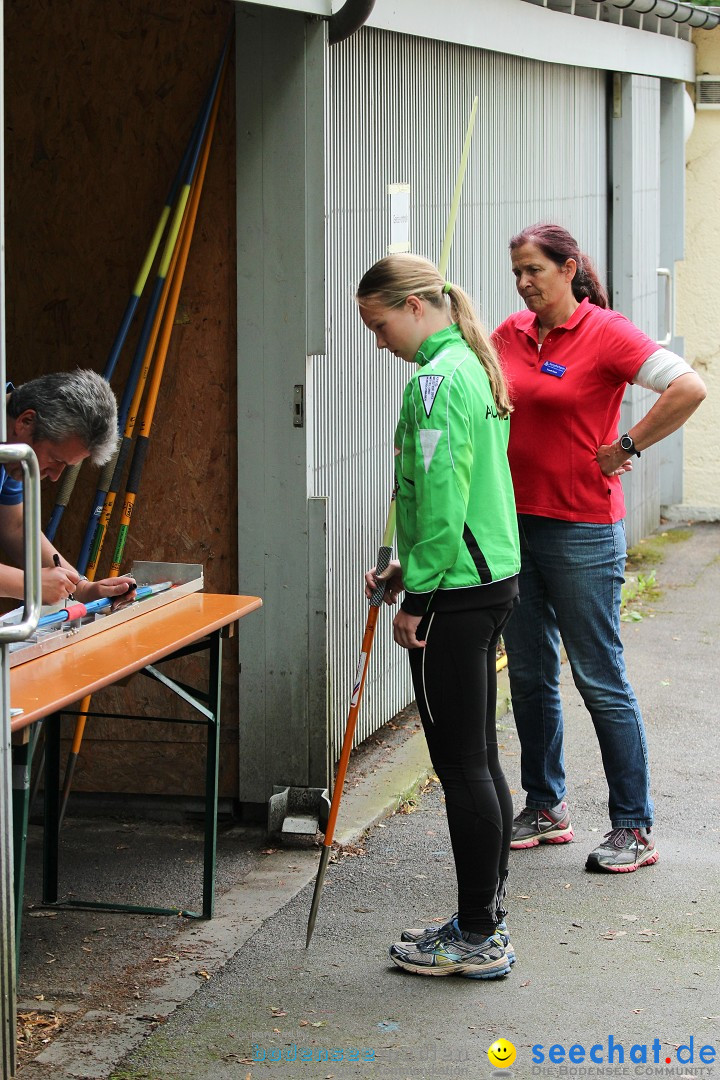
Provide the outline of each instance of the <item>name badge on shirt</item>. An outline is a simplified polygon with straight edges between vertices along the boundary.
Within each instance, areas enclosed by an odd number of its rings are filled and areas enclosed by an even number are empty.
[[[540,372],[560,378],[566,373],[566,367],[562,365],[549,361],[545,361],[541,367]]]

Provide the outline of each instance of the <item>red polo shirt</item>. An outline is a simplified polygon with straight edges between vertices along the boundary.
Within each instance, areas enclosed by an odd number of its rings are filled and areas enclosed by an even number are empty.
[[[577,522],[611,523],[626,516],[620,477],[604,477],[595,458],[599,445],[612,443],[618,436],[619,413],[625,387],[658,346],[620,313],[593,305],[585,298],[565,324],[550,331],[539,348],[537,316],[528,310],[510,316],[494,331],[493,340],[500,354],[514,406],[510,424],[509,458],[518,512]]]

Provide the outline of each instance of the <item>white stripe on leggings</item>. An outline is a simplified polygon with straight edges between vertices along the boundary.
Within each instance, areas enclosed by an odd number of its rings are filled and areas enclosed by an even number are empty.
[[[424,699],[430,721],[434,726],[434,721],[429,704],[425,684],[425,653],[423,650],[422,673],[422,680]],[[426,645],[430,634],[430,631],[434,617],[434,611],[430,616],[425,639]]]

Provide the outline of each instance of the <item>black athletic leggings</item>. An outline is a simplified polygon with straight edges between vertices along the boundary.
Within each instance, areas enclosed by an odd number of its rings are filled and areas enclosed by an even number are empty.
[[[434,613],[422,619],[417,636],[426,640],[425,648],[408,651],[415,692],[434,770],[443,785],[458,886],[458,920],[461,930],[490,936],[505,913],[501,907],[508,867],[513,811],[511,795],[499,762],[495,717],[497,692],[496,645],[513,607],[506,606],[451,613]]]

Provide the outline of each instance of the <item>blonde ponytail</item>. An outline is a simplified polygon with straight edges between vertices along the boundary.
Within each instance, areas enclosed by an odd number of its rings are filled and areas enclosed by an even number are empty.
[[[438,308],[445,307],[449,299],[450,312],[468,346],[482,364],[488,377],[492,394],[499,416],[504,418],[513,410],[501,367],[493,344],[475,312],[469,296],[458,286],[444,281],[436,267],[426,259],[410,254],[389,255],[375,263],[362,278],[356,293],[356,300],[362,306],[363,302],[374,298],[387,308],[401,307],[411,294]]]
[[[444,290],[449,297],[452,316],[457,323],[465,341],[481,362],[489,379],[491,391],[500,417],[504,418],[509,415],[513,407],[511,403],[504,376],[495,348],[487,332],[477,316],[469,296],[462,288],[451,283],[446,283]]]

